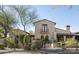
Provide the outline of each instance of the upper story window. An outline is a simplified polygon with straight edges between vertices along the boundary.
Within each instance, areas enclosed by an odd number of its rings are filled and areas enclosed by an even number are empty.
[[[48,25],[46,24],[42,24],[42,32],[48,32]]]

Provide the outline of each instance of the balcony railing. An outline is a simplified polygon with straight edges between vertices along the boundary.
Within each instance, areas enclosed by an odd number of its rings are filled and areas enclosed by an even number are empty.
[[[47,31],[42,31],[44,30],[40,29],[40,33],[43,34],[48,34],[49,32],[48,28]]]

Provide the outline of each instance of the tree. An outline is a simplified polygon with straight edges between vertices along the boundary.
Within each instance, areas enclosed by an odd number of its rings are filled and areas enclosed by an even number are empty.
[[[33,21],[33,20],[37,18],[37,16],[36,11],[31,9],[32,8],[27,8],[30,6],[23,6],[17,5],[19,6],[10,6],[16,11],[18,19],[21,23],[22,27],[23,25],[23,30],[26,31],[26,26],[27,24],[31,24]],[[24,38],[23,40],[25,40]],[[25,36],[24,37],[25,39]],[[25,43],[24,44],[25,46]]]
[[[30,25],[32,21],[33,23],[33,20],[37,18],[37,15],[35,10],[31,10],[33,9],[28,6],[23,6],[19,5],[17,6],[12,6],[12,7],[18,14],[18,19],[21,23],[21,25],[22,25],[24,29],[22,30],[26,31],[26,25],[30,23]]]
[[[7,37],[7,34],[10,29],[10,28],[15,22],[15,20],[11,13],[12,12],[10,12],[6,10],[5,11],[6,6],[0,6],[0,22],[2,25],[3,28],[4,26],[5,34],[4,32],[5,35],[3,36]]]
[[[45,36],[41,35],[41,42],[42,40],[41,44],[42,42],[42,48],[44,45],[44,37]]]
[[[4,38],[6,38],[7,37],[8,31],[10,33],[13,35],[12,31],[11,31],[11,27],[15,23],[15,18],[12,16],[11,12],[9,12],[8,10],[6,10],[6,8],[7,6],[0,6],[0,24],[4,28],[5,32],[4,32]],[[13,37],[14,37],[14,36]],[[6,45],[6,44],[5,44]]]

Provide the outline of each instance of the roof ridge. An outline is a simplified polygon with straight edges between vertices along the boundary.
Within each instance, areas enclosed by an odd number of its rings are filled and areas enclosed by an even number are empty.
[[[55,24],[56,24],[56,23],[50,20],[46,19],[42,19],[42,20],[35,21],[34,23],[39,22],[43,20],[49,21]]]

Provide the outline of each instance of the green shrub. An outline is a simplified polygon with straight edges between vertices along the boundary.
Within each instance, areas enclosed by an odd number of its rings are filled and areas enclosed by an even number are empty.
[[[0,49],[4,49],[4,45],[0,45]]]
[[[44,37],[45,36],[41,35],[41,38],[42,48],[44,44]]]
[[[20,41],[24,46],[24,42],[23,39],[24,39],[24,35],[20,35]]]
[[[44,40],[44,36],[42,34],[41,36],[41,40]]]
[[[48,35],[46,35],[44,40],[46,45],[46,43],[49,43],[49,39]]]
[[[63,41],[57,43],[57,47],[60,47],[65,48],[63,47],[67,48],[70,47],[68,48],[73,48],[74,46],[74,49],[77,45],[77,40],[75,40],[72,38],[67,38],[65,42]]]
[[[20,45],[16,44],[15,48],[16,47],[17,48],[21,48]]]
[[[24,43],[29,43],[30,42],[30,38],[29,35],[20,35],[20,41],[24,46]]]
[[[20,35],[20,43],[21,41],[23,48],[24,46],[24,50],[30,50],[31,48],[31,39],[29,35]]]
[[[9,37],[6,39],[7,45],[9,48],[13,48],[15,43],[13,39]]]
[[[41,39],[42,47],[45,47],[46,44],[51,43],[53,43],[49,40],[49,36],[47,35],[44,37],[42,34]]]
[[[42,48],[42,44],[41,39],[37,39],[36,42],[35,42],[33,47],[32,48],[34,49],[38,49]]]
[[[57,42],[57,47],[63,47],[64,42]]]
[[[68,38],[66,42],[65,41],[65,46],[68,47],[76,47],[76,45],[77,41],[72,38]]]

